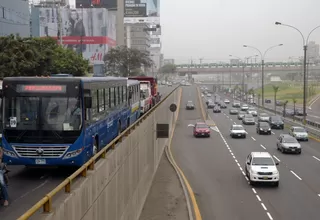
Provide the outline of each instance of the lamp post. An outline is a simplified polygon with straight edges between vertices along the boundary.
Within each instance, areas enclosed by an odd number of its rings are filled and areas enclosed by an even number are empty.
[[[275,22],[275,25],[280,25],[288,27],[294,29],[299,32],[302,38],[303,42],[304,59],[303,64],[303,123],[306,124],[306,111],[307,93],[307,50],[309,38],[312,33],[317,29],[320,28],[320,25],[312,29],[307,36],[307,38],[305,38],[305,37],[299,29],[293,26],[279,22]]]
[[[267,52],[272,49],[279,46],[283,46],[283,44],[279,44],[272,46],[267,49],[262,55],[262,53],[258,48],[251,46],[247,45],[243,45],[243,47],[251,48],[259,52],[261,57],[261,80],[262,86],[261,84],[262,88],[261,86],[262,91],[261,96],[262,94],[262,107],[264,107],[264,73],[265,57]]]

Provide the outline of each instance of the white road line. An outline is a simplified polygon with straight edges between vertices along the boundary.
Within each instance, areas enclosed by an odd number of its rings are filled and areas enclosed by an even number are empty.
[[[249,180],[246,175],[245,178],[248,182]]]
[[[273,219],[271,215],[268,211],[267,214],[270,220],[274,220]]]
[[[232,156],[235,154],[231,153]]]
[[[279,158],[278,158],[274,155],[272,156],[279,162],[281,162]]]
[[[300,180],[302,180],[295,172],[291,170],[290,172]]]
[[[313,158],[319,161],[320,161],[320,159],[314,156],[313,157]]]
[[[231,121],[234,121],[232,120],[234,119],[230,118]]]
[[[252,190],[255,194],[257,193],[255,189],[253,187]]]
[[[261,143],[260,146],[264,149],[266,149]]]
[[[236,159],[235,158],[235,162],[238,163],[238,160]]]
[[[242,174],[245,176],[246,175],[242,170]]]
[[[256,139],[252,137],[251,136],[252,140],[256,141]]]
[[[272,134],[276,134],[272,131],[271,132]]]
[[[236,122],[233,123],[236,125]]]
[[[238,163],[237,162],[238,167],[240,167],[242,166]]]
[[[242,167],[239,167],[240,170],[243,171]]]
[[[261,201],[261,197],[260,199],[259,195],[256,195],[257,198],[260,203]]]
[[[261,205],[266,212],[267,210],[267,209],[265,205],[263,204],[265,203],[261,203]]]
[[[234,159],[237,157],[233,156]]]
[[[317,195],[320,197],[320,194]]]

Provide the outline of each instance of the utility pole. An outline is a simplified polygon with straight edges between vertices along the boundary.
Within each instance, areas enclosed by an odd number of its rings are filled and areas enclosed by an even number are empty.
[[[62,35],[63,35],[62,30],[62,23],[61,8],[61,1],[60,1],[56,4],[54,5],[56,5],[56,9],[58,22],[58,26],[57,35],[60,45],[61,46],[63,46]]]

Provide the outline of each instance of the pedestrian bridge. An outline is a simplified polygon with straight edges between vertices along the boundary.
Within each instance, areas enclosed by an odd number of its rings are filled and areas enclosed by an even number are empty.
[[[246,67],[238,66],[230,66],[226,65],[208,66],[192,65],[194,66],[178,66],[177,68],[177,72],[182,75],[189,73],[194,74],[228,74],[233,73],[231,74],[242,73],[243,71],[246,73],[260,73],[261,71],[261,66],[255,65],[257,66],[244,66]],[[268,73],[284,74],[293,73],[302,73],[303,71],[303,66],[299,65],[295,66],[276,66],[266,65],[264,69],[265,71],[263,72]],[[320,73],[320,66],[313,65],[308,67],[308,70],[309,74],[313,74]]]

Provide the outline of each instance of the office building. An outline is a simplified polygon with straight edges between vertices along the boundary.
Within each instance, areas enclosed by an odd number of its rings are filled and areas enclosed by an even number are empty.
[[[144,23],[137,23],[131,24],[127,23],[129,24],[125,24],[125,40],[127,47],[134,49],[137,49],[144,52],[149,52],[150,44],[150,35],[148,31],[145,30],[148,28],[148,25]]]
[[[18,35],[22,37],[29,37],[30,35],[30,21],[29,2],[25,0],[3,0],[2,2],[1,0],[0,11],[0,36],[7,36],[11,34]]]
[[[174,59],[164,59],[164,65],[171,64],[175,64],[175,63]]]

